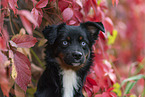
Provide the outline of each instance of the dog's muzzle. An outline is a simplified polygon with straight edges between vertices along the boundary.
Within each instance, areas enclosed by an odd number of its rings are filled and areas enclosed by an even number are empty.
[[[83,53],[82,53],[78,51],[76,51],[66,54],[66,56],[64,58],[65,63],[69,64],[67,65],[77,66],[81,65],[84,61]]]
[[[72,53],[72,55],[74,59],[76,62],[80,60],[81,58],[82,60],[82,55],[84,55],[80,52],[76,51]]]

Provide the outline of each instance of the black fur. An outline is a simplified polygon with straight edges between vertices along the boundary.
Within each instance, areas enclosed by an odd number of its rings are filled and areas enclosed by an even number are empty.
[[[43,31],[43,33],[46,39],[48,40],[45,52],[46,56],[45,58],[46,64],[46,69],[42,75],[38,83],[37,90],[35,94],[35,97],[63,97],[62,75],[60,73],[62,70],[67,69],[65,70],[71,69],[75,71],[77,75],[80,79],[79,83],[80,85],[79,89],[77,91],[74,89],[75,92],[73,97],[84,97],[82,93],[82,88],[87,74],[89,70],[92,65],[93,54],[92,51],[92,46],[97,38],[100,30],[104,32],[104,27],[102,23],[100,22],[88,22],[84,23],[81,23],[80,26],[69,26],[64,23],[59,25],[54,25],[46,27]],[[74,66],[74,65],[76,63],[80,65]],[[58,58],[59,60],[59,61],[57,60]]]

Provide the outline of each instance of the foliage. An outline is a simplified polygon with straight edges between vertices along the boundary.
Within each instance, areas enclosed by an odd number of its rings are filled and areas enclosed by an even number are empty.
[[[91,70],[86,79],[83,92],[86,97],[116,97],[120,96],[135,97],[145,97],[145,67],[144,69],[145,61],[145,45],[144,47],[145,41],[144,30],[145,22],[144,24],[145,19],[140,17],[145,17],[145,13],[144,8],[145,4],[144,0],[119,0],[100,0],[1,0],[0,29],[0,90],[4,94],[0,94],[8,97],[11,95],[21,96],[21,97],[25,96],[31,97],[36,90],[36,85],[38,80],[40,76],[43,71],[43,57],[37,57],[40,56],[44,56],[36,49],[42,49],[46,41],[43,36],[41,32],[44,27],[49,24],[58,24],[65,21],[69,25],[79,25],[80,22],[90,21],[99,22],[103,22],[106,32],[105,34],[100,31],[99,37],[93,47],[94,55],[94,65]]]

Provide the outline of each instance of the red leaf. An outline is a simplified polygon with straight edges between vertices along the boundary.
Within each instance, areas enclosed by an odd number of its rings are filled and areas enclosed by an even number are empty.
[[[9,60],[8,59],[0,50],[0,69],[2,65],[3,67],[4,65],[4,63]]]
[[[5,8],[6,8],[8,4],[8,0],[1,0],[1,5]]]
[[[102,8],[98,7],[96,9],[96,15],[97,19],[96,17],[96,22],[101,22],[103,19],[105,15],[105,13],[100,9]]]
[[[41,0],[36,4],[36,8],[41,8],[45,7],[48,3],[48,0]]]
[[[16,43],[18,47],[25,48],[29,48],[34,46],[37,41],[36,38],[30,35],[23,34],[25,35],[17,34],[19,35],[15,35],[12,39],[12,41]]]
[[[17,10],[16,7],[18,7],[17,4],[17,0],[8,0],[10,7],[14,12],[14,14],[15,14]]]
[[[105,29],[105,30],[110,32],[111,34],[113,30],[113,24],[112,20],[108,17],[106,17],[103,22]]]
[[[88,15],[88,14],[90,10],[91,5],[90,0],[84,0],[84,5],[83,3],[84,8],[85,16]]]
[[[115,2],[116,2],[116,7],[118,5],[119,1],[120,0],[112,0],[113,7]]]
[[[26,17],[22,16],[20,16],[22,22],[24,27],[25,27],[26,31],[31,35],[32,35],[32,24],[30,23]]]
[[[110,95],[113,97],[117,97],[116,93],[112,92],[110,92]]]
[[[100,89],[100,87],[98,86],[93,86],[93,92],[96,94]]]
[[[95,85],[96,87],[97,84],[95,80],[91,78],[87,77],[87,81],[92,85]]]
[[[33,16],[29,11],[25,10],[20,10],[19,12],[18,10],[18,14],[21,16],[25,17],[25,18],[36,26],[38,26],[38,24],[36,20],[35,20]]]
[[[23,54],[17,51],[16,52],[14,55],[14,64],[16,68],[17,74],[17,78],[15,80],[16,82],[21,88],[22,89],[26,92],[27,86],[30,82],[31,80],[31,66],[29,65],[31,65],[28,58]]]
[[[40,9],[33,8],[31,12],[31,14],[33,14],[34,19],[37,21],[38,25],[38,27],[40,27],[42,20],[43,14],[42,9],[38,8]],[[35,29],[35,24],[34,27]]]
[[[0,37],[0,50],[6,50],[6,40],[2,37]]]
[[[89,87],[85,86],[84,88],[87,93],[88,97],[92,97],[92,92]]]
[[[2,67],[0,65],[0,87],[4,95],[5,96],[9,97],[9,90],[10,90],[8,86],[8,80],[6,76],[6,70]]]
[[[108,89],[107,92],[111,92],[114,88],[115,87],[112,87]]]
[[[82,21],[83,17],[83,16],[81,12],[79,11],[75,11],[74,14],[78,20],[79,22],[83,22],[83,19]]]
[[[108,93],[110,92],[103,92],[102,95],[102,97],[110,97],[112,96]]]
[[[65,8],[66,9],[69,5],[69,3],[64,1],[59,1],[58,4],[60,11],[63,12]]]
[[[107,38],[107,35],[101,31],[100,32],[99,37],[103,39],[104,40],[108,39]]]
[[[0,14],[0,18],[1,16],[0,21],[0,34],[4,23],[4,12]]]
[[[76,22],[76,20],[70,20],[69,23],[69,25],[74,25]]]
[[[2,90],[4,95],[7,96],[9,95],[8,82],[8,80],[6,74],[7,74],[5,68],[4,64],[6,63],[4,62],[8,61],[8,59],[0,50],[0,87]]]
[[[62,12],[64,21],[70,20],[73,16],[74,14],[72,9],[71,8],[67,8]]]
[[[83,7],[80,1],[79,0],[75,0],[77,1],[72,3],[73,9],[75,11],[80,11],[82,8]]]
[[[98,94],[96,95],[94,96],[96,97],[103,97],[102,94]]]

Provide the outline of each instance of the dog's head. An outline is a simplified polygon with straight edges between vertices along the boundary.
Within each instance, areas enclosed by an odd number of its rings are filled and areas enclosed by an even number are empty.
[[[53,47],[53,56],[55,56],[55,58],[60,65],[61,68],[66,69],[76,69],[80,68],[85,65],[86,62],[90,56],[91,50],[91,48],[93,44],[97,38],[100,31],[100,30],[104,32],[104,27],[102,23],[100,22],[87,22],[85,23],[81,23],[80,26],[70,26],[63,23],[64,24],[50,26],[46,27],[43,31],[43,33],[45,37],[48,41],[48,44]]]

